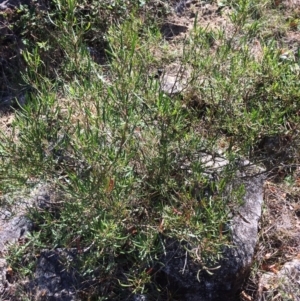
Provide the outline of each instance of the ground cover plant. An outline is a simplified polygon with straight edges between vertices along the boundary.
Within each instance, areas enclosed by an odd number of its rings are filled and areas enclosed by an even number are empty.
[[[44,249],[73,248],[78,251],[79,264],[76,268],[92,282],[82,293],[82,298],[100,300],[125,300],[136,294],[144,294],[155,300],[176,300],[176,292],[170,292],[157,281],[160,269],[159,262],[166,241],[171,238],[187,244],[197,244],[202,254],[194,257],[205,268],[219,258],[223,246],[231,243],[226,227],[232,213],[242,200],[243,186],[229,194],[226,186],[233,180],[241,159],[248,159],[254,164],[266,167],[268,175],[278,182],[288,179],[297,184],[299,148],[299,50],[282,38],[299,32],[300,11],[287,9],[284,2],[247,0],[233,1],[192,1],[189,7],[176,1],[101,1],[57,0],[30,6],[21,6],[18,11],[2,13],[3,21],[16,20],[12,31],[19,34],[21,44],[19,62],[21,66],[22,84],[26,91],[26,104],[19,105],[16,101],[11,131],[3,130],[1,137],[1,190],[3,194],[43,182],[49,184],[64,197],[46,210],[31,209],[29,214],[37,228],[24,244],[15,245],[7,256],[13,270],[18,271],[19,277],[31,277],[36,256]],[[229,160],[228,167],[221,171],[209,171],[200,158],[205,154],[213,157],[224,156]],[[166,91],[162,83],[169,71],[171,65],[175,71],[175,85],[181,84],[180,91]],[[217,7],[216,19],[221,22],[207,23],[202,17],[200,8],[207,4]],[[167,35],[163,29],[174,21],[180,23],[188,21],[185,32],[181,34],[171,28]],[[24,291],[22,298],[34,298]]]

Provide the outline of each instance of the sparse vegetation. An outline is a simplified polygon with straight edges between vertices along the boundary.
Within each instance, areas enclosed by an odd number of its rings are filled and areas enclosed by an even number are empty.
[[[30,217],[36,226],[35,232],[21,245],[13,246],[8,258],[12,269],[20,272],[20,277],[29,277],[36,256],[45,248],[77,248],[80,263],[77,268],[80,272],[102,286],[100,291],[93,285],[84,292],[86,300],[123,300],[136,293],[152,296],[154,300],[167,300],[167,293],[154,279],[159,270],[158,263],[167,239],[174,238],[182,242],[196,244],[201,251],[195,259],[206,265],[218,259],[223,246],[231,243],[226,227],[231,212],[242,200],[243,186],[229,194],[227,187],[239,166],[239,160],[249,159],[253,164],[265,166],[273,181],[291,183],[289,187],[296,187],[299,173],[299,120],[300,104],[299,75],[300,51],[288,40],[290,31],[299,35],[300,11],[288,9],[283,2],[266,0],[212,1],[208,3],[220,7],[215,16],[221,22],[213,24],[206,23],[198,13],[201,1],[193,1],[188,10],[194,12],[192,19],[184,14],[179,17],[174,14],[175,1],[122,1],[55,0],[10,12],[1,12],[1,20],[19,40],[20,56],[18,60],[26,93],[25,105],[15,105],[11,132],[3,129],[0,142],[2,194],[42,182],[50,185],[63,196],[45,210],[31,208]],[[172,17],[189,21],[188,32],[165,39],[161,27]],[[228,167],[220,171],[209,170],[201,158],[209,155],[213,157],[224,156],[229,162]],[[173,71],[176,79],[173,85],[181,85],[180,91],[168,93],[163,87],[161,79]],[[18,69],[9,74],[0,75],[12,87],[18,87]],[[0,45],[0,49],[6,56],[16,53]]]

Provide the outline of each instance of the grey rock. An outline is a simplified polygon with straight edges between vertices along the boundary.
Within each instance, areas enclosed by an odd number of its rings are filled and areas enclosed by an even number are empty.
[[[265,300],[274,300],[276,299],[281,300],[281,298],[287,297],[287,300],[291,300],[300,301],[300,259],[295,259],[291,261],[286,263],[285,263],[281,269],[277,274],[271,273],[267,273],[263,274],[259,282],[258,301]]]
[[[177,61],[166,66],[165,65],[163,69],[159,69],[156,78],[159,78],[159,82],[161,91],[170,96],[173,96],[182,93],[188,86],[188,84],[191,78],[191,73],[192,71],[188,66],[180,64]]]
[[[164,75],[161,82],[161,90],[165,93],[169,95],[174,95],[179,93],[183,91],[183,86],[179,78],[175,75],[176,76],[168,75]]]
[[[235,300],[244,281],[250,272],[254,251],[257,241],[258,221],[261,215],[261,208],[263,200],[263,176],[259,176],[248,179],[244,183],[246,192],[244,198],[244,204],[237,209],[230,225],[233,246],[224,248],[221,260],[208,269],[200,262],[193,260],[182,244],[174,240],[169,240],[165,242],[165,255],[161,260],[163,264],[162,273],[162,277],[167,279],[167,283],[171,283],[173,288],[183,295],[183,300],[192,301],[202,301]],[[195,246],[189,245],[185,246],[197,256],[201,257],[200,251],[195,243]],[[242,182],[238,181],[233,186],[237,185]]]
[[[3,203],[0,213],[0,300],[7,299],[15,300],[16,296],[10,292],[15,290],[15,284],[8,281],[6,272],[8,266],[4,257],[10,245],[16,243],[21,239],[25,238],[27,234],[33,230],[33,224],[31,221],[26,215],[30,209],[34,207],[43,210],[53,210],[53,204],[56,200],[58,195],[48,184],[40,183],[31,191],[22,191],[8,194],[2,197]]]
[[[29,193],[24,191],[14,194],[5,196],[2,198],[8,202],[12,203],[9,208],[3,207],[0,213],[0,252],[4,252],[7,248],[6,246],[14,243],[20,238],[25,237],[28,232],[32,231],[33,225],[29,218],[26,216],[28,212],[31,208],[35,207],[46,210],[51,210],[53,207],[53,203],[56,199],[58,194],[49,185],[40,183]],[[10,199],[14,199],[11,202]]]
[[[0,259],[0,297],[3,296],[4,296],[6,287],[7,285],[6,273],[7,267],[7,263],[5,259]]]
[[[7,247],[7,245],[14,243],[20,238],[26,236],[27,233],[31,231],[32,227],[32,223],[27,217],[23,216],[18,216],[13,218],[6,223],[2,223],[2,230],[0,236],[0,252],[3,252]]]
[[[64,301],[72,301],[79,300],[77,294],[80,282],[80,277],[77,272],[75,267],[76,265],[76,255],[77,253],[75,249],[68,250],[62,249],[57,249],[55,250],[46,250],[42,251],[38,260],[34,278],[34,280],[27,286],[31,296],[35,296],[35,300]]]
[[[11,219],[7,220],[1,219],[0,238],[0,299],[5,296],[10,285],[7,279],[7,270],[8,266],[5,258],[1,258],[5,253],[10,245],[16,242],[20,239],[26,236],[26,235],[32,228],[32,224],[30,220],[24,216],[17,216]]]

